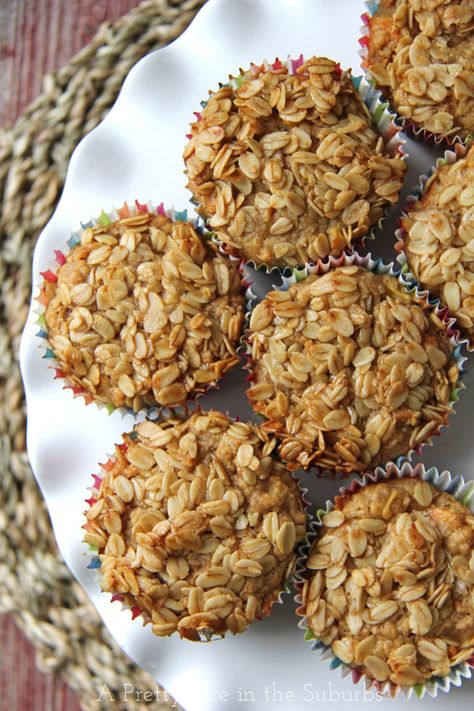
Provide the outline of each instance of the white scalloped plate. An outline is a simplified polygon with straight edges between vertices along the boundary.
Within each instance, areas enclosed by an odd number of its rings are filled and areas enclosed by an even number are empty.
[[[171,45],[142,59],[131,71],[115,105],[104,121],[79,144],[71,159],[64,191],[55,213],[38,240],[33,263],[34,292],[54,249],[60,249],[81,220],[134,198],[189,208],[189,195],[185,188],[181,155],[188,126],[206,93],[238,68],[266,58],[319,54],[333,57],[359,74],[358,39],[363,0],[210,0],[184,34]],[[349,701],[370,705],[361,687],[333,672],[313,654],[302,638],[289,596],[273,615],[244,634],[209,644],[197,644],[175,638],[159,639],[109,600],[109,595],[100,593],[95,572],[87,569],[86,548],[82,542],[83,504],[91,474],[134,419],[88,406],[62,389],[42,358],[32,309],[23,334],[20,357],[28,407],[28,449],[32,467],[48,506],[59,547],[68,566],[86,590],[116,641],[139,665],[151,673],[188,711],[213,711],[241,709],[309,709],[325,699],[336,710],[346,709]],[[425,462],[474,478],[474,441],[470,429],[471,398],[469,387],[462,397],[450,428],[435,447],[425,451]],[[247,417],[251,415],[245,402],[243,373],[237,371],[225,377],[221,390],[210,395],[202,402]],[[413,185],[419,172],[426,172],[434,157],[427,148],[408,142],[411,169],[406,185]],[[305,479],[315,505],[337,492],[337,482]],[[473,685],[467,681],[462,688],[452,690],[458,710],[471,708]],[[387,226],[372,251],[393,258],[391,225]],[[418,702],[418,708],[439,707],[447,701],[442,693],[436,698]],[[254,277],[260,290],[268,286],[271,280],[260,275]],[[401,697],[391,702],[391,708],[401,709],[406,702]],[[125,686],[121,699],[131,698],[130,686]]]

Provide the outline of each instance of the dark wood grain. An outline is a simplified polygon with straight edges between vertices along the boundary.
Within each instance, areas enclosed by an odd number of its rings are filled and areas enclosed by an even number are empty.
[[[106,21],[113,21],[138,4],[138,0],[0,0],[0,128],[10,126],[22,111],[41,91],[42,82],[45,74],[64,65],[71,57],[91,40],[101,24]],[[58,675],[39,673],[35,663],[35,650],[16,626],[11,615],[0,616],[0,711],[81,711],[76,697],[61,680]]]

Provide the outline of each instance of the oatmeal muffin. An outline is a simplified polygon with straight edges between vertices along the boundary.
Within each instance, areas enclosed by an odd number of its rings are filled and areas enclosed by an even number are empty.
[[[404,233],[404,249],[409,268],[421,285],[440,298],[448,307],[474,347],[474,146],[465,157],[452,164],[439,167],[428,180],[420,200],[414,202],[401,222]]]
[[[238,79],[222,87],[211,96],[198,120],[191,127],[191,137],[184,153],[188,186],[198,204],[198,210],[221,241],[233,251],[256,263],[280,267],[293,266],[340,253],[368,233],[382,216],[386,205],[397,202],[406,167],[397,147],[388,149],[379,133],[373,119],[352,83],[350,71],[342,71],[337,63],[329,59],[314,57],[297,68],[294,75],[280,62],[269,68],[255,65]]]
[[[380,0],[378,9],[370,19],[367,50],[364,66],[376,81],[377,86],[390,101],[399,114],[418,128],[446,137],[456,134],[464,138],[474,132],[474,6],[471,0]]]
[[[269,292],[251,314],[248,336],[254,383],[247,392],[252,408],[266,417],[263,427],[280,439],[279,454],[290,469],[315,465],[321,468],[343,472],[362,471],[405,454],[437,432],[451,410],[451,391],[459,376],[452,346],[444,325],[426,302],[409,293],[396,277],[372,272],[363,267],[353,265],[335,268],[322,276],[314,274],[284,290]]]
[[[208,639],[215,635],[243,632],[254,620],[268,615],[294,568],[296,544],[305,536],[305,514],[298,486],[284,466],[270,457],[276,441],[254,425],[235,422],[217,411],[195,412],[188,419],[141,423],[116,447],[114,458],[108,465],[95,501],[87,514],[85,541],[98,547],[101,560],[102,589],[122,595],[126,605],[138,607],[152,624],[155,635],[167,636],[175,632],[191,640]]]
[[[75,387],[90,394],[94,400],[137,411],[146,406],[177,406],[206,389],[239,361],[235,350],[243,323],[244,298],[239,270],[190,224],[157,214],[141,213],[105,225],[99,224],[84,230],[79,244],[71,249],[58,271],[56,282],[45,284],[47,305],[45,315],[49,342],[65,378]]]
[[[451,495],[441,491],[421,479],[404,477],[368,485],[355,492],[336,497],[336,507],[322,518],[322,527],[306,561],[306,580],[302,591],[303,607],[298,611],[305,615],[308,629],[326,645],[331,645],[334,655],[353,669],[378,682],[388,681],[401,686],[420,684],[435,676],[445,676],[453,666],[474,657],[474,515]]]

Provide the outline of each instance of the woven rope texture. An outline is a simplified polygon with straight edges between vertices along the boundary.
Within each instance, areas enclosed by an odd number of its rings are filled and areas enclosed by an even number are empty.
[[[124,683],[133,684],[136,689],[156,691],[156,683],[128,659],[114,643],[82,589],[73,579],[57,550],[48,515],[32,474],[25,449],[25,407],[18,363],[18,346],[30,299],[32,250],[37,236],[51,216],[62,187],[70,155],[80,139],[99,123],[112,105],[130,68],[145,54],[174,40],[189,24],[205,0],[147,0],[115,24],[102,26],[94,40],[58,72],[45,78],[43,93],[23,114],[11,130],[0,132],[0,437],[0,612],[13,612],[17,621],[36,648],[38,665],[41,669],[58,672],[77,693],[84,709],[114,708],[131,710],[143,707],[143,703],[121,703]],[[96,699],[105,682],[116,701],[113,706],[106,694],[102,703]],[[171,705],[155,698],[147,708],[167,708]]]

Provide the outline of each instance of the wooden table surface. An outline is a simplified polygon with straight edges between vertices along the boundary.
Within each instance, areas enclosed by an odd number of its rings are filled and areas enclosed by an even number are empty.
[[[62,66],[78,51],[91,40],[102,22],[113,21],[138,4],[138,0],[0,0],[0,128],[10,126],[25,107],[40,93],[44,74]],[[0,711],[79,711],[80,707],[75,696],[57,676],[50,674],[44,675],[36,669],[34,649],[17,628],[9,615],[0,617]]]
[[[26,105],[40,93],[44,74],[67,63],[72,56],[91,40],[102,22],[115,20],[133,7],[139,4],[138,0],[0,0],[0,126],[10,125]]]

